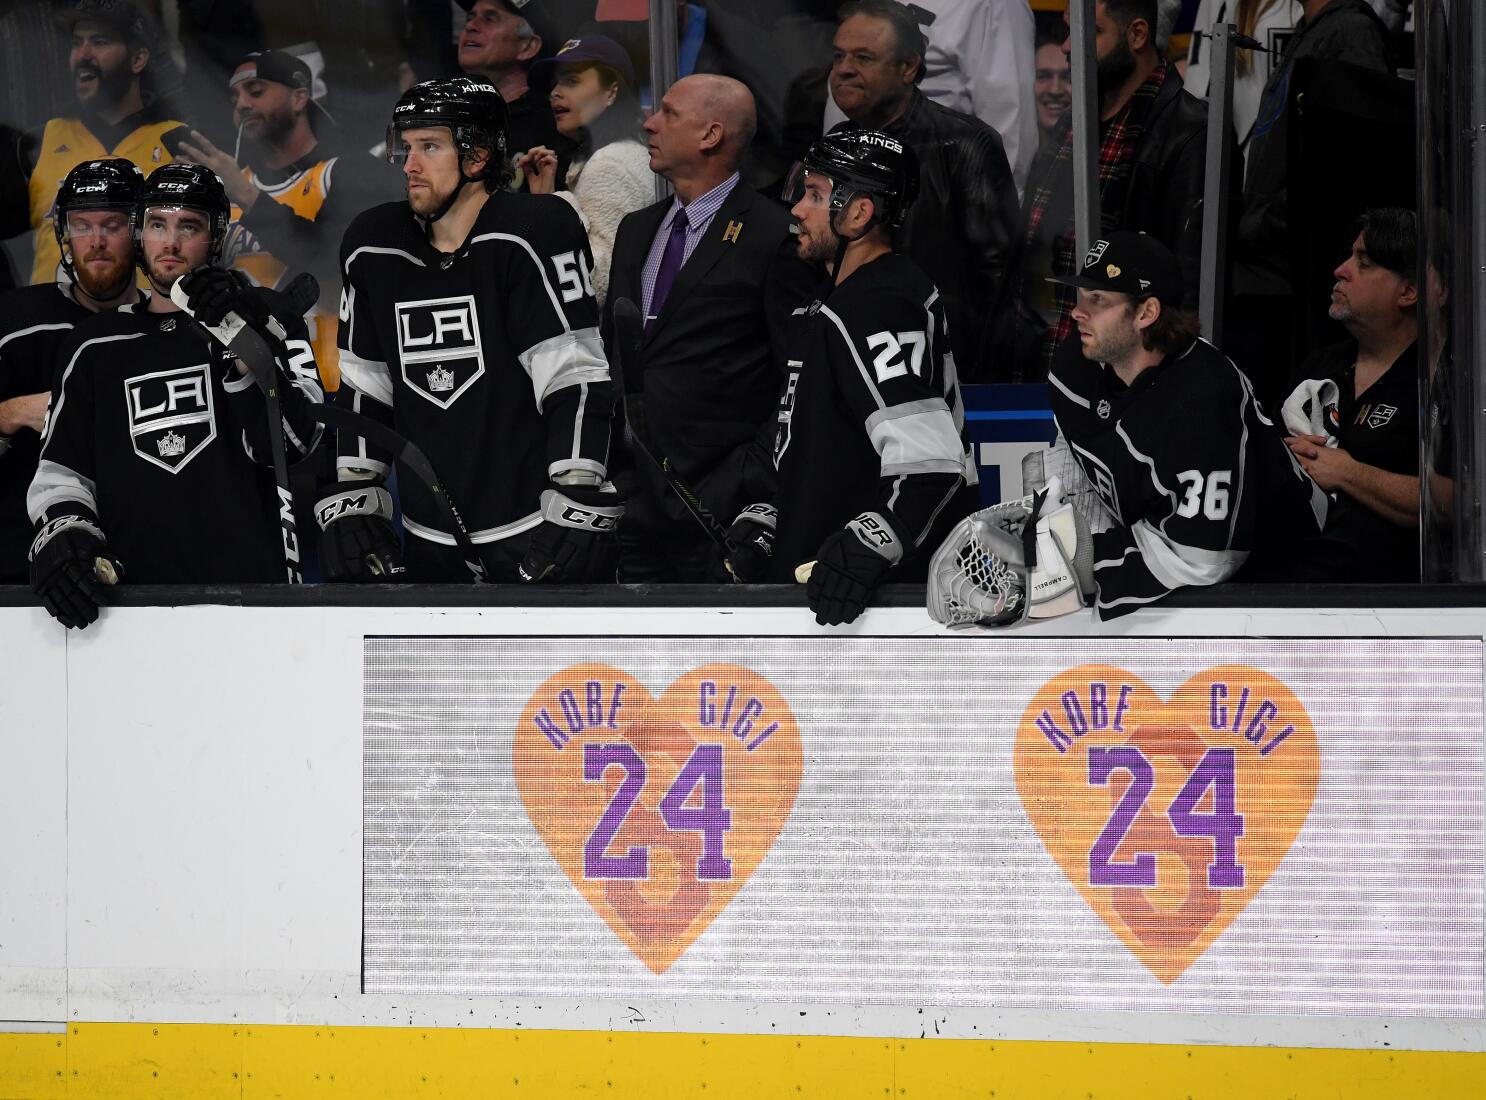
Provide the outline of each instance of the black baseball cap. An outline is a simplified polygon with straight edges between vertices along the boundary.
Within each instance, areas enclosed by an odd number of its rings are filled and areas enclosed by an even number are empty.
[[[129,42],[136,45],[152,45],[156,37],[153,22],[132,0],[66,0],[54,8],[54,19],[62,26],[69,28],[82,21],[97,21],[113,27]]]
[[[314,84],[311,68],[303,58],[283,50],[252,51],[242,57],[234,67],[228,83],[229,90],[244,81],[255,79],[280,84],[292,89],[305,89],[310,95],[308,109],[312,116],[318,115],[331,122],[335,121],[314,97]]]
[[[1115,231],[1096,241],[1084,257],[1082,268],[1078,275],[1049,277],[1047,281],[1080,289],[1112,291],[1138,298],[1154,297],[1164,305],[1179,307],[1185,295],[1185,285],[1179,263],[1173,253],[1160,241],[1148,235],[1132,231]]]
[[[542,39],[541,56],[547,56],[559,46],[556,40],[558,35],[547,13],[541,0],[491,0],[511,13],[527,21],[536,35]],[[477,0],[457,0],[459,6],[467,12],[472,10]]]
[[[557,69],[560,65],[586,62],[602,64],[615,72],[631,92],[636,88],[633,64],[624,48],[614,39],[597,33],[567,40],[554,56],[535,62],[529,73],[530,82],[546,88],[554,82]]]

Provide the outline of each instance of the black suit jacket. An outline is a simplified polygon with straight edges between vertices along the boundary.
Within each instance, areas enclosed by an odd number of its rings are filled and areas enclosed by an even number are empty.
[[[724,202],[679,273],[660,314],[643,339],[637,359],[623,362],[631,410],[644,409],[637,428],[654,453],[669,458],[678,473],[726,527],[746,504],[773,498],[775,481],[772,454],[775,414],[787,368],[787,332],[792,311],[812,300],[822,276],[797,258],[790,217],[784,207],[750,190],[740,181]],[[603,320],[605,343],[613,356],[613,302],[627,297],[643,308],[642,269],[655,236],[673,202],[670,198],[625,216],[617,231]],[[685,526],[687,536],[700,533],[650,463],[638,454],[630,458],[642,488],[671,520]],[[627,521],[640,518],[632,505]]]

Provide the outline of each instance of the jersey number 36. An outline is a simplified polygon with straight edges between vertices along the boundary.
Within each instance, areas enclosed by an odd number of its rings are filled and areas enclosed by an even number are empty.
[[[1215,471],[1207,476],[1194,468],[1177,473],[1177,478],[1184,488],[1184,495],[1176,510],[1176,515],[1183,518],[1194,518],[1200,510],[1208,520],[1221,521],[1229,514],[1232,470]]]

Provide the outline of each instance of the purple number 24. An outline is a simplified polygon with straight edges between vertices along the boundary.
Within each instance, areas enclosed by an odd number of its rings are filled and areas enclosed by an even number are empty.
[[[1244,835],[1244,816],[1236,811],[1234,749],[1208,749],[1166,810],[1173,831],[1179,836],[1212,838],[1215,856],[1208,867],[1208,886],[1214,889],[1243,887],[1246,873],[1237,860],[1237,837]],[[1156,861],[1153,853],[1140,852],[1129,862],[1116,861],[1115,854],[1155,786],[1154,768],[1140,749],[1129,745],[1109,748],[1094,746],[1088,752],[1088,778],[1090,785],[1105,786],[1115,771],[1126,771],[1132,779],[1089,852],[1089,880],[1091,886],[1151,887],[1156,885]],[[1209,788],[1213,791],[1212,811],[1200,812],[1196,808]]]
[[[706,880],[731,880],[732,861],[724,856],[725,834],[731,827],[731,812],[724,804],[722,745],[704,744],[696,747],[659,803],[660,812],[667,828],[675,832],[693,831],[702,834],[703,850],[696,862],[696,878]],[[624,856],[608,856],[607,850],[635,806],[648,776],[644,758],[628,743],[602,744],[585,744],[583,761],[585,782],[600,781],[608,767],[616,765],[624,769],[624,778],[584,846],[584,876],[589,879],[648,879],[648,849],[643,846],[630,847]],[[700,806],[686,805],[699,786]]]

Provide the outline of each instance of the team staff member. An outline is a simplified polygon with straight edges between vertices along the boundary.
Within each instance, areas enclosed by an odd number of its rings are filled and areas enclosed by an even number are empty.
[[[72,329],[95,314],[137,301],[132,214],[144,178],[137,167],[121,158],[81,163],[67,174],[57,195],[55,225],[64,277],[55,282],[16,289],[0,297],[0,583],[25,583],[28,575],[27,554],[32,532],[25,505],[26,491],[36,471],[44,422],[54,379],[58,350]]]
[[[223,180],[234,207],[234,224],[229,230],[228,258],[260,285],[277,289],[288,275],[309,271],[320,281],[323,306],[311,315],[313,344],[327,391],[335,391],[339,379],[335,338],[339,277],[334,251],[355,214],[396,194],[398,184],[388,165],[365,153],[338,148],[330,119],[311,97],[311,72],[304,60],[279,50],[247,54],[234,69],[229,84],[234,120],[250,151],[246,168],[196,130],[181,146],[182,157],[210,167]],[[237,243],[247,244],[247,250],[233,254]]]
[[[1338,267],[1328,315],[1347,330],[1349,339],[1313,353],[1298,369],[1291,382],[1313,396],[1322,382],[1336,386],[1335,421],[1320,432],[1296,431],[1286,440],[1304,468],[1327,491],[1339,494],[1323,540],[1333,579],[1364,583],[1399,583],[1419,580],[1419,406],[1417,236],[1415,213],[1406,209],[1382,208],[1363,215],[1349,258]]]
[[[771,453],[774,415],[785,361],[791,311],[813,298],[818,277],[798,256],[787,212],[740,183],[738,168],[756,128],[752,93],[738,81],[714,75],[692,75],[672,85],[646,124],[651,169],[672,183],[676,195],[625,217],[616,235],[605,314],[607,336],[613,338],[612,303],[620,296],[636,302],[648,318],[634,380],[644,390],[630,399],[632,411],[643,401],[643,430],[653,451],[670,459],[679,474],[716,516],[733,517],[748,503],[774,496],[775,474]],[[622,537],[621,575],[626,582],[702,582],[716,579],[721,556],[648,460],[634,455],[624,473],[627,507]]]
[[[29,207],[36,248],[31,283],[52,283],[58,278],[60,255],[55,237],[53,209],[59,186],[69,170],[82,161],[114,156],[129,160],[147,172],[174,159],[165,134],[182,126],[179,121],[164,117],[142,90],[142,79],[151,59],[149,22],[130,0],[72,0],[60,15],[71,29],[70,66],[78,109],[76,117],[51,119],[46,125],[28,183]]]
[[[852,622],[861,614],[872,592],[895,567],[900,577],[921,576],[927,561],[920,548],[973,509],[977,473],[964,429],[962,401],[945,335],[944,306],[935,287],[912,260],[893,251],[892,238],[918,192],[917,160],[911,148],[877,131],[838,131],[817,141],[790,178],[786,198],[793,198],[800,256],[830,271],[831,285],[824,299],[801,308],[779,412],[775,456],[779,484],[774,508],[755,504],[738,517],[731,532],[744,551],[731,559],[735,573],[756,580],[767,562],[773,580],[790,582],[802,564],[813,562],[806,596],[821,625]]]
[[[622,509],[606,478],[613,396],[590,278],[592,262],[579,216],[560,198],[508,192],[506,105],[493,85],[462,77],[416,84],[397,101],[388,135],[389,155],[403,164],[408,200],[374,207],[354,220],[340,249],[344,275],[340,405],[383,421],[424,450],[450,490],[488,574],[496,580],[581,580],[612,576],[612,535]],[[343,431],[338,442],[339,486],[321,501],[321,564],[329,580],[377,580],[403,573],[402,553],[391,525],[391,499],[383,484],[392,457]],[[400,475],[408,580],[472,580],[436,502],[420,481]]]
[[[1293,556],[1305,556],[1327,514],[1325,496],[1290,454],[1277,427],[1260,410],[1246,377],[1214,347],[1199,338],[1196,316],[1180,308],[1184,290],[1182,270],[1171,250],[1150,236],[1122,230],[1094,243],[1079,274],[1058,280],[1078,290],[1072,317],[1077,330],[1056,352],[1049,377],[1049,393],[1059,432],[1114,519],[1114,527],[1093,536],[1098,614],[1109,619],[1153,602],[1177,587],[1218,584],[1246,569],[1246,577],[1267,579],[1284,575]]]
[[[216,284],[211,267],[220,250],[230,208],[223,185],[209,169],[173,163],[150,174],[133,215],[138,254],[152,291],[147,301],[96,316],[76,329],[63,347],[37,474],[26,499],[36,529],[30,553],[32,585],[51,613],[66,626],[83,628],[98,617],[96,561],[105,558],[127,582],[205,584],[277,581],[285,574],[264,398],[242,364],[179,311],[169,294],[176,281],[196,272],[188,284],[194,295]],[[307,405],[322,400],[301,321],[282,314],[280,296],[254,288],[290,331],[289,362],[279,362],[284,438],[292,462],[307,454],[317,441]]]

